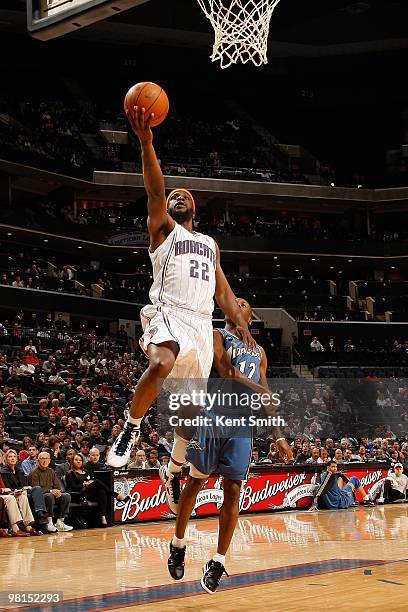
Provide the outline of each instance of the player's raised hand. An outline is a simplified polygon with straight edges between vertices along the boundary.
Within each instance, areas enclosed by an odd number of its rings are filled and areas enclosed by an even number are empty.
[[[283,459],[285,463],[290,463],[288,462],[293,461],[293,453],[288,443],[284,438],[281,438],[276,441],[276,447],[279,453],[281,458]]]
[[[256,343],[251,334],[248,328],[249,327],[237,326],[235,327],[237,334],[242,341],[243,341],[246,346],[248,350],[254,350]]]
[[[153,134],[151,128],[151,123],[154,117],[153,113],[146,118],[145,115],[145,108],[135,106],[132,110],[127,110],[126,113],[132,129],[138,137],[142,145],[143,144],[147,144],[152,142],[153,138]]]

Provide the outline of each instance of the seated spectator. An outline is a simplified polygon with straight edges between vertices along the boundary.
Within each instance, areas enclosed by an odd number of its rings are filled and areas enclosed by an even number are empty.
[[[88,441],[84,439],[81,443],[80,446],[79,452],[81,455],[85,465],[88,460],[90,449],[90,445]]]
[[[0,472],[5,487],[13,492],[26,491],[33,508],[36,520],[42,529],[42,525],[48,523],[48,514],[46,509],[44,496],[40,486],[28,486],[28,482],[21,468],[17,466],[18,458],[15,450],[9,449],[5,455],[5,463]],[[26,504],[21,494],[16,497],[18,506]]]
[[[102,424],[100,431],[101,436],[104,444],[108,444],[108,441],[111,436],[111,423],[109,419],[103,419]]]
[[[110,495],[120,501],[127,501],[127,496],[110,491],[108,487],[101,481],[97,479],[92,479],[84,468],[83,458],[80,454],[76,454],[73,458],[72,463],[72,469],[66,474],[66,481],[67,489],[72,493],[80,493],[88,500],[97,502],[99,518],[102,527],[108,527],[106,516],[108,507],[107,505]]]
[[[61,484],[54,470],[50,467],[51,458],[49,453],[43,451],[38,454],[38,467],[30,473],[28,479],[31,486],[36,487],[41,487],[44,497],[49,519],[46,529],[50,532],[63,531],[71,531],[73,527],[65,523],[65,518],[68,514],[71,498],[70,494],[66,492],[62,492]],[[55,525],[53,523],[54,511],[56,507],[57,519]]]
[[[43,364],[42,365],[42,369],[45,374],[51,375],[52,371],[55,369],[56,363],[54,355],[50,355],[49,354],[48,359],[44,360]]]
[[[56,465],[55,470],[59,478],[65,478],[65,477],[68,472],[68,471],[72,469],[72,461],[73,457],[77,454],[75,449],[73,448],[69,448],[66,453],[65,459],[65,463],[60,463]]]
[[[127,469],[143,469],[146,462],[146,454],[144,449],[138,449],[134,447],[131,452],[129,463],[127,465]]]
[[[87,392],[91,391],[90,387],[88,386],[87,381],[86,379],[82,379],[80,384],[77,388],[77,390],[82,396],[86,396]]]
[[[111,436],[108,440],[108,445],[111,446],[113,446],[112,445],[121,432],[121,427],[118,425],[116,424],[112,427]]]
[[[327,471],[320,473],[320,483],[323,483],[328,476],[328,473],[334,475],[327,489],[323,492],[319,498],[315,497],[310,510],[318,510],[318,503],[321,508],[332,509],[346,509],[355,503],[355,497],[357,490],[363,498],[364,505],[372,506],[374,503],[370,499],[367,493],[361,485],[361,481],[356,477],[352,476],[348,478],[342,473],[338,472],[337,461],[331,460],[327,465]]]
[[[31,338],[28,342],[28,344],[26,345],[24,350],[27,352],[31,351],[33,354],[37,354],[37,349],[35,345],[34,346],[33,341]]]
[[[100,406],[98,401],[94,401],[92,402],[91,411],[87,412],[85,416],[89,417],[92,419],[93,415],[97,417],[99,422],[102,422],[104,417],[103,416],[100,410]]]
[[[21,467],[26,477],[35,469],[38,467],[38,462],[37,458],[38,454],[38,450],[34,443],[30,443],[28,450],[30,455],[21,462]]]
[[[44,432],[41,431],[36,435],[35,444],[38,450],[44,446],[44,440],[45,436]]]
[[[5,506],[8,518],[12,531],[12,535],[16,537],[35,536],[43,535],[41,531],[37,531],[33,526],[34,520],[29,503],[29,498],[27,492],[28,488],[16,490],[13,491],[5,486],[0,473],[0,493],[1,499]]]
[[[306,459],[306,463],[311,464],[319,464],[323,462],[320,456],[320,452],[319,448],[315,447],[314,447],[311,452],[311,456],[310,457]]]
[[[54,435],[49,438],[49,443],[48,443],[50,450],[50,458],[53,465],[63,462],[64,457],[61,451],[61,443],[60,438]]]
[[[92,447],[89,452],[88,460],[84,467],[85,471],[89,474],[91,478],[94,478],[94,471],[102,471],[108,469],[105,463],[100,461],[101,456],[98,448]]]
[[[253,448],[252,451],[251,460],[251,464],[258,464],[260,461],[260,456],[259,451],[257,448]]]
[[[19,462],[21,462],[28,457],[29,457],[30,453],[29,452],[29,448],[33,443],[32,439],[28,436],[24,436],[22,442],[22,449],[18,454],[18,458]]]
[[[295,459],[295,463],[306,463],[307,459],[311,458],[311,454],[309,448],[309,442],[305,440],[302,444],[302,448],[301,452],[297,454]]]
[[[380,504],[389,503],[401,499],[406,499],[408,487],[408,477],[403,472],[403,467],[402,463],[396,462],[392,470],[389,471],[388,475],[384,481],[380,495],[377,501]]]
[[[50,414],[60,417],[65,415],[65,410],[61,407],[59,403],[59,399],[55,398],[51,400],[51,405]]]
[[[147,458],[144,464],[143,469],[159,469],[161,464],[160,463],[158,459],[158,451],[154,448],[150,448],[152,449],[147,450],[146,455]]]
[[[159,443],[163,446],[164,450],[163,452],[165,452],[171,455],[174,440],[174,436],[172,431],[167,431],[164,437],[160,438]]]
[[[64,385],[67,383],[66,382],[62,377],[59,372],[57,368],[53,368],[50,375],[48,379],[48,382],[53,384],[54,385]]]
[[[314,337],[311,343],[310,344],[310,350],[313,352],[322,352],[324,351],[324,347],[323,346],[320,342],[317,337]]]
[[[168,452],[164,446],[159,441],[159,436],[157,432],[156,431],[152,431],[149,436],[149,445],[151,449],[156,449],[159,455],[166,454],[168,454]]]
[[[326,464],[330,459],[327,449],[325,447],[321,447],[323,448],[320,448],[320,455],[321,463],[325,463]]]

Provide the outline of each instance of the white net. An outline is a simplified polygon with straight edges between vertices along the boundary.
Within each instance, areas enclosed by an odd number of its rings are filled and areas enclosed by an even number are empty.
[[[212,61],[220,61],[221,68],[226,68],[233,64],[240,62],[244,64],[251,60],[257,67],[267,63],[267,45],[270,21],[274,10],[280,0],[197,0],[202,9],[214,28],[215,38],[211,57]]]

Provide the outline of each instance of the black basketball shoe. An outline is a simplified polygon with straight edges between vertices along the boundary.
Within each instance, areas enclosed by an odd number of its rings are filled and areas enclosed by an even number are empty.
[[[222,564],[211,559],[211,560],[207,562],[203,569],[203,576],[201,579],[201,585],[204,590],[211,594],[215,592],[219,585],[221,578],[224,574],[229,577],[228,573],[226,572],[225,568]]]
[[[183,578],[184,574],[184,560],[185,558],[186,546],[182,548],[175,547],[170,541],[170,555],[168,559],[168,569],[171,576],[174,580],[179,580]]]

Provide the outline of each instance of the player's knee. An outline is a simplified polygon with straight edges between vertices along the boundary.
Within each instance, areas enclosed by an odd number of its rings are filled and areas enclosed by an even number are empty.
[[[353,476],[351,476],[349,480],[355,487],[355,488],[359,488],[361,486],[361,482],[357,477]]]
[[[240,495],[241,486],[241,482],[231,480],[227,481],[225,479],[223,489],[224,487],[224,499],[227,504],[233,505],[238,503]]]
[[[172,355],[163,355],[159,353],[150,359],[148,369],[151,374],[158,378],[166,378],[171,371],[174,365],[175,360]]]

